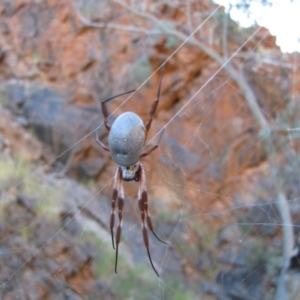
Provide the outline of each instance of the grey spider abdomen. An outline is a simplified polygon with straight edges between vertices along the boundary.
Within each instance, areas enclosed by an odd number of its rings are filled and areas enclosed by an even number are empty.
[[[136,114],[132,112],[127,112],[120,115],[114,122],[111,127],[109,135],[109,143],[110,153],[112,158],[118,165],[128,167],[134,164],[139,161],[143,149],[145,136],[145,127],[143,122],[141,118]]]

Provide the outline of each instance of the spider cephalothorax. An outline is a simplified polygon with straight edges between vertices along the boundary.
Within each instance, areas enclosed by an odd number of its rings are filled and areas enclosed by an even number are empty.
[[[133,165],[127,167],[121,166],[120,165],[122,175],[122,179],[125,181],[138,181],[140,180],[141,164],[138,162]]]
[[[132,112],[125,112],[118,117],[110,127],[108,121],[108,113],[106,103],[110,100],[117,97],[135,91],[131,91],[112,97],[101,102],[102,111],[104,119],[104,124],[109,133],[109,148],[99,140],[97,129],[96,132],[96,141],[102,148],[110,153],[112,158],[119,166],[115,174],[113,191],[111,207],[112,207],[110,221],[110,225],[113,249],[115,249],[113,229],[115,221],[115,213],[116,201],[118,206],[118,223],[116,237],[116,252],[115,271],[117,274],[118,247],[121,239],[122,219],[122,214],[124,203],[124,194],[122,180],[127,181],[135,181],[139,182],[138,197],[139,208],[141,213],[142,229],[144,243],[146,248],[151,265],[158,277],[159,275],[154,266],[150,254],[147,227],[161,243],[165,243],[158,238],[154,231],[150,216],[148,209],[148,199],[146,185],[146,178],[143,166],[139,161],[142,157],[147,156],[157,148],[163,133],[162,131],[157,144],[153,146],[147,151],[143,151],[148,134],[153,118],[155,112],[158,105],[163,72],[162,71],[156,98],[151,107],[149,118],[145,126],[140,116]]]

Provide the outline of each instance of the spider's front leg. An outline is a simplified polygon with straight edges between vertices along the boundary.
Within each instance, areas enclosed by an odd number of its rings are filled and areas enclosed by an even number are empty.
[[[117,274],[118,253],[118,249],[121,238],[122,222],[122,215],[124,204],[124,194],[122,182],[120,182],[120,187],[118,193],[118,219],[119,219],[116,236],[116,250],[115,269],[115,273]]]
[[[111,233],[112,243],[113,248],[115,249],[114,240],[114,236],[113,232],[114,226],[115,216],[114,212],[115,210],[116,202],[119,192],[121,184],[122,177],[121,173],[121,169],[119,166],[115,174],[114,180],[114,184],[112,198],[111,207],[110,226]]]
[[[159,275],[153,264],[150,253],[149,246],[149,240],[146,227],[145,224],[145,199],[143,196],[146,194],[142,193],[140,194],[138,202],[139,202],[139,206],[141,213],[142,225],[142,229],[144,244],[146,248],[151,265],[153,269],[159,278]]]
[[[146,182],[145,173],[142,164],[140,164],[140,182],[138,196],[138,201],[141,214],[143,238],[145,246],[147,250],[148,255],[151,265],[153,269],[159,278],[159,275],[154,266],[151,257],[149,247],[149,240],[146,226],[145,225],[145,218],[147,222],[147,225],[150,230],[159,241],[165,244],[168,244],[157,238],[159,237],[155,234],[151,220],[148,209],[148,198],[146,188]]]
[[[122,224],[122,215],[124,204],[124,192],[122,182],[122,172],[121,167],[118,167],[118,168],[115,175],[113,193],[112,197],[111,210],[110,224],[112,243],[114,249],[116,249],[115,268],[115,273],[117,273],[118,253],[118,249],[121,238]],[[114,236],[113,231],[114,227],[115,215],[114,213],[116,204],[116,200],[117,200],[118,210],[118,223],[116,235],[116,246],[115,248],[114,241]]]

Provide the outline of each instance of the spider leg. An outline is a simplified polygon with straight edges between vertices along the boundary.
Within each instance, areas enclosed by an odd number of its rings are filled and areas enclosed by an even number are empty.
[[[147,223],[148,227],[153,234],[156,238],[158,240],[162,243],[167,245],[169,244],[163,241],[158,237],[154,231],[152,223],[148,210],[148,198],[147,193],[148,192],[144,191],[142,193],[142,199],[144,199],[144,207],[146,215]]]
[[[118,216],[119,220],[117,229],[116,238],[116,250],[115,269],[115,273],[117,274],[118,253],[118,248],[120,241],[121,237],[122,223],[122,215],[124,204],[124,195],[122,182],[120,182],[120,188],[118,198]]]
[[[106,102],[101,102],[102,113],[103,115],[105,128],[106,128],[109,133],[110,131],[110,126],[108,122],[108,115],[109,117],[108,111],[106,106]]]
[[[112,243],[112,245],[115,250],[114,240],[113,228],[114,229],[115,214],[114,214],[116,202],[119,192],[121,180],[121,170],[119,166],[115,174],[113,192],[111,206],[110,226],[111,233]]]
[[[100,141],[98,133],[98,129],[96,129],[95,134],[96,142],[106,151],[110,152],[110,151],[109,147],[108,147]]]
[[[152,105],[149,115],[149,118],[145,126],[145,138],[144,143],[147,139],[148,133],[151,126],[152,120],[153,120],[153,116],[157,108],[159,102],[161,87],[162,80],[164,69],[164,65],[161,72],[160,79],[157,94],[156,98]]]
[[[150,263],[154,271],[157,275],[159,278],[159,275],[155,268],[150,254],[149,245],[149,240],[146,226],[145,222],[145,218],[146,218],[148,227],[152,232],[157,239],[163,243],[157,236],[154,232],[151,220],[149,214],[148,209],[148,205],[146,188],[145,173],[142,164],[140,164],[140,182],[138,194],[138,201],[141,214],[142,226],[143,237],[144,243],[145,246],[147,251]]]
[[[149,249],[149,241],[147,231],[145,224],[145,211],[144,200],[145,199],[141,198],[137,201],[139,202],[139,206],[141,213],[142,224],[142,228],[144,244],[146,248],[151,265],[154,271],[157,275],[159,278],[159,275],[154,266],[152,261]]]
[[[145,214],[146,212],[146,218],[148,227],[155,237],[162,243],[167,245],[169,244],[163,241],[158,237],[154,231],[154,230],[150,216],[148,209],[148,198],[147,194],[146,187],[145,173],[142,165],[140,163],[141,169],[141,183],[140,185],[141,187],[139,191],[139,199],[143,199]]]
[[[106,102],[107,102],[113,99],[123,95],[126,94],[131,93],[136,91],[137,90],[132,90],[130,91],[116,95],[102,101],[101,102],[102,113],[104,118],[104,124],[108,132],[110,131],[110,126],[108,122],[108,115],[109,117],[108,111],[106,106]]]
[[[144,157],[148,155],[154,151],[154,150],[158,148],[160,141],[164,132],[165,128],[164,127],[159,137],[157,144],[153,146],[147,151],[143,153],[142,153],[140,157]]]

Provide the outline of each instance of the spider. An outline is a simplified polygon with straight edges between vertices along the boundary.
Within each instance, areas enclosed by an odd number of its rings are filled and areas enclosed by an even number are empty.
[[[143,240],[148,254],[149,260],[154,271],[159,278],[159,275],[154,266],[150,254],[147,227],[160,242],[167,244],[158,238],[154,230],[148,209],[148,200],[146,184],[146,176],[143,166],[139,160],[148,155],[158,148],[164,130],[162,130],[157,143],[147,151],[143,151],[150,127],[159,102],[160,93],[163,74],[163,69],[161,74],[156,98],[152,105],[149,115],[149,119],[145,125],[140,117],[136,114],[132,112],[125,112],[118,117],[110,127],[108,121],[108,111],[106,105],[107,102],[122,95],[135,92],[134,90],[111,97],[101,102],[102,113],[105,127],[109,133],[108,143],[108,147],[100,141],[97,129],[96,132],[96,141],[102,148],[110,153],[112,158],[119,166],[115,174],[111,206],[110,227],[111,231],[112,247],[116,250],[115,267],[115,273],[117,273],[118,249],[121,237],[122,223],[122,215],[124,203],[124,194],[122,180],[127,181],[135,181],[139,182],[138,195],[138,202],[141,216]],[[115,213],[116,201],[118,208],[118,223],[116,235],[116,248],[114,242],[114,233]]]

